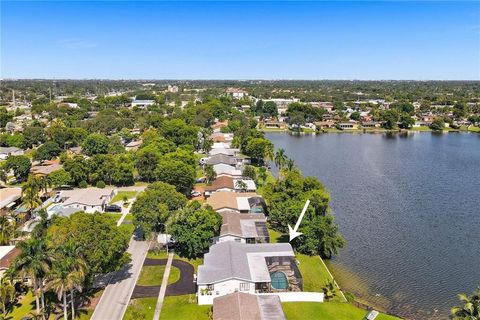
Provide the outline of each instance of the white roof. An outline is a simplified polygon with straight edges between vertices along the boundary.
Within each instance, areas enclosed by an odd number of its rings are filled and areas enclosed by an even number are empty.
[[[87,188],[83,189],[66,190],[61,193],[61,198],[67,198],[63,203],[64,206],[77,203],[86,205],[95,206],[102,205],[105,201],[107,197],[109,197],[114,189],[110,188]]]
[[[231,144],[226,142],[225,143],[223,142],[215,142],[214,144],[213,142],[212,149],[226,149],[230,148]]]
[[[247,188],[245,189],[250,190],[256,190],[256,186],[254,181],[253,180],[245,179],[235,179],[233,180],[234,186],[237,190],[237,183],[238,181],[242,181],[246,184]]]
[[[248,197],[237,197],[237,206],[238,210],[250,210],[250,206],[248,201]]]
[[[219,164],[213,165],[213,168],[217,175],[223,173],[229,173],[235,171],[236,169],[235,167],[227,164],[221,163]]]

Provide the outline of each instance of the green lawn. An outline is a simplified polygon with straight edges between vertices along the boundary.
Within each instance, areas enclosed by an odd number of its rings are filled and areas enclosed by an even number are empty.
[[[157,265],[153,266],[143,266],[140,275],[136,284],[138,285],[145,286],[152,286],[161,285],[165,269],[165,265]]]
[[[104,214],[113,218],[114,218],[114,221],[117,222],[120,218],[122,215],[121,213],[117,213],[108,212],[104,213]]]
[[[480,133],[480,127],[478,127],[470,126],[468,129],[468,131],[473,132]]]
[[[180,270],[176,267],[172,266],[170,270],[169,278],[168,280],[168,284],[172,284],[178,281],[179,281],[180,277]]]
[[[422,126],[418,127],[413,127],[410,129],[408,130],[415,131],[432,131],[429,127],[425,126]]]
[[[174,296],[165,297],[161,313],[161,320],[188,320],[192,319],[199,320],[210,320],[211,306],[200,306],[197,304],[197,300],[194,294],[190,295]]]
[[[287,320],[319,319],[326,320],[363,320],[368,312],[367,311],[356,307],[349,303],[331,302],[320,303],[310,302],[295,302],[291,303],[284,303],[282,304]],[[399,318],[383,314],[380,314],[375,320],[398,320]]]
[[[161,250],[157,252],[153,251],[149,251],[147,254],[147,258],[154,259],[167,259],[168,255],[166,251],[167,250]]]
[[[119,191],[113,198],[110,202],[110,203],[114,203],[119,201],[123,201],[123,199],[125,196],[129,199],[133,198],[136,196],[137,192],[135,191]]]
[[[133,215],[130,213],[126,215],[124,219],[124,223],[126,221],[132,221],[133,219]]]
[[[7,315],[6,319],[10,318],[15,319],[20,319],[35,310],[35,299],[31,291],[29,291],[26,295],[19,299],[18,303],[8,312],[8,317]]]
[[[326,282],[332,279],[328,273],[327,269],[324,266],[320,260],[319,256],[309,256],[297,253],[296,258],[299,262],[298,266],[303,278],[304,291],[322,292],[322,288],[324,287]]]
[[[270,239],[270,243],[279,243],[288,242],[288,235],[284,235],[272,229],[268,229]]]
[[[157,296],[153,298],[143,298],[135,299],[131,300],[129,305],[123,318],[123,320],[128,320],[149,319],[147,320],[153,319],[153,317],[157,300]],[[163,320],[163,313],[162,318]]]

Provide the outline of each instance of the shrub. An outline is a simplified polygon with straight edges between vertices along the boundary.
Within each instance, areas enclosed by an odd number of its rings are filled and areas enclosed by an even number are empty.
[[[88,187],[88,183],[84,180],[83,180],[79,183],[79,187],[82,188],[86,188]]]
[[[105,182],[101,180],[99,180],[98,182],[97,180],[96,187],[99,188],[105,188]]]

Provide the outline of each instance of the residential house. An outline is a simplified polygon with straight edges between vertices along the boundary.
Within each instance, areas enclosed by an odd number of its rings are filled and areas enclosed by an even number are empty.
[[[206,201],[214,210],[220,213],[221,212],[233,211],[238,213],[253,214],[263,214],[266,210],[266,206],[263,198],[255,193],[241,193],[225,191],[219,191],[212,194]]]
[[[213,320],[285,320],[286,318],[282,308],[280,298],[276,295],[256,295],[240,292],[236,292],[219,297],[213,299]]]
[[[223,154],[216,154],[206,159],[205,162],[206,164],[213,165],[222,164],[220,163],[227,164],[232,166],[236,166],[236,165],[241,163],[243,159],[230,156]]]
[[[319,121],[314,123],[316,127],[316,128],[323,129],[334,128],[336,124],[333,120],[328,120],[326,121]]]
[[[284,122],[273,120],[267,120],[263,122],[263,126],[268,129],[285,129],[287,124]]]
[[[213,165],[213,168],[217,176],[217,177],[222,176],[238,177],[242,176],[242,171],[233,166],[226,164],[222,163],[218,163],[220,164]]]
[[[21,188],[11,187],[8,187],[4,188],[0,188],[0,213],[7,210],[14,209],[15,206],[19,204],[20,200],[21,200],[22,190]]]
[[[48,208],[49,213],[60,213],[64,211],[70,211],[74,212],[74,210],[80,211],[84,211],[88,213],[93,213],[97,211],[104,212],[105,208],[117,192],[117,189],[111,188],[96,188],[92,187],[88,188],[69,190],[61,191],[58,197],[61,202],[57,205]]]
[[[361,128],[379,128],[381,127],[381,123],[376,121],[364,121],[366,122],[362,122],[361,126],[363,127]]]
[[[210,157],[211,156],[219,154],[222,154],[230,156],[238,156],[240,152],[240,150],[239,149],[229,148],[213,148],[209,153]]]
[[[126,151],[130,151],[130,150],[134,151],[138,150],[138,149],[143,142],[140,138],[139,140],[133,140],[128,143],[125,145],[125,149]]]
[[[358,129],[358,123],[357,123],[353,121],[348,121],[350,122],[342,122],[338,123],[339,128],[343,130],[354,130]]]
[[[249,95],[248,94],[246,91],[245,91],[241,89],[237,88],[228,88],[226,91],[226,93],[236,99],[241,99]]]
[[[211,246],[209,252],[204,255],[204,263],[198,267],[197,289],[198,293],[198,304],[203,305],[213,303],[214,298],[237,292],[255,294],[273,292],[302,291],[303,283],[301,275],[296,265],[294,251],[289,243],[261,244],[248,244],[232,241],[218,242]]]
[[[289,104],[294,102],[298,102],[301,100],[296,98],[290,99],[286,99],[276,98],[274,99],[268,99],[263,101],[266,102],[270,101],[274,102],[276,104],[279,116],[280,115],[285,114],[287,110]]]
[[[131,104],[132,108],[133,107],[145,108],[151,105],[155,104],[155,100],[140,100],[134,99]]]
[[[219,236],[215,242],[233,241],[250,244],[257,243],[269,243],[269,236],[265,216],[262,214],[242,214],[232,211],[220,212],[223,220]]]
[[[256,186],[254,181],[249,179],[240,179],[227,176],[220,176],[215,179],[211,184],[205,187],[205,197],[209,197],[212,194],[216,192],[226,191],[227,192],[256,192]]]
[[[9,156],[14,155],[12,156],[22,155],[24,154],[24,150],[14,147],[0,147],[0,160],[6,160]]]
[[[45,161],[44,161],[38,165],[36,165],[31,168],[31,172],[36,175],[41,176],[46,176],[50,174],[52,172],[60,169],[63,167],[59,162],[59,160],[47,160]]]
[[[0,246],[0,278],[2,278],[4,274],[9,268],[15,259],[20,255],[21,251],[20,249],[16,248],[16,246],[12,245],[8,245],[6,246]]]

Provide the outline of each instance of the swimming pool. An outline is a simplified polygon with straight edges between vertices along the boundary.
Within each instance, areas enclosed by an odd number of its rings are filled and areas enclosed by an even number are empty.
[[[282,272],[276,271],[278,272],[274,272],[270,273],[271,280],[271,284],[272,288],[279,290],[284,290],[288,288],[288,281],[286,275]]]

